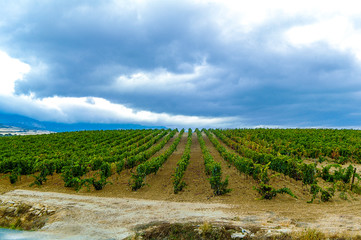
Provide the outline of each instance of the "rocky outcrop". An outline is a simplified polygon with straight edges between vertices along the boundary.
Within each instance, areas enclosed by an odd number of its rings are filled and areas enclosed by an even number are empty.
[[[11,228],[15,228],[27,230],[34,230],[42,228],[45,224],[49,217],[55,213],[55,209],[49,209],[48,206],[36,204],[37,205],[30,205],[22,202],[6,201],[0,201],[0,227]]]

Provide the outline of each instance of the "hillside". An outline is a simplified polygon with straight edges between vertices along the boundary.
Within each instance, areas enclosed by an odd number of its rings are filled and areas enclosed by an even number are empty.
[[[32,118],[14,114],[0,113],[0,127],[3,126],[22,129],[24,131],[39,131],[62,132],[78,131],[91,130],[102,130],[125,129],[147,129],[152,128],[157,129],[166,127],[160,126],[145,126],[137,124],[122,123],[62,123],[46,121],[39,121]]]

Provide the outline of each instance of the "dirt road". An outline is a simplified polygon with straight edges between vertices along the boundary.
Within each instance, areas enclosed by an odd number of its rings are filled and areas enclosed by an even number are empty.
[[[311,205],[307,208],[302,204],[291,209],[280,209],[279,205],[272,203],[266,208],[264,200],[252,205],[250,203],[239,205],[212,203],[194,203],[136,199],[128,198],[110,198],[58,193],[23,190],[15,190],[0,195],[0,201],[19,201],[32,204],[37,203],[43,204],[57,210],[55,214],[50,217],[46,225],[39,231],[54,235],[54,239],[96,239],[123,239],[131,235],[138,229],[144,226],[162,222],[198,222],[227,223],[247,229],[258,228],[266,234],[279,232],[300,231],[306,228],[316,228],[327,233],[339,233],[346,232],[353,235],[361,234],[361,218],[358,213],[361,206],[360,202],[327,212],[325,207],[317,208],[317,205]],[[295,215],[304,212],[297,217]]]

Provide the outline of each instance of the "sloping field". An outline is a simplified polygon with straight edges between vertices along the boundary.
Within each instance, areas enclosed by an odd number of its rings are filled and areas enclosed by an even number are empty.
[[[130,235],[140,227],[159,222],[200,222],[225,223],[262,232],[263,236],[314,228],[329,234],[361,235],[361,219],[359,215],[361,208],[358,170],[354,173],[358,160],[358,150],[355,146],[356,138],[361,139],[359,131],[323,133],[335,142],[340,141],[339,145],[329,142],[330,147],[315,151],[313,146],[320,146],[320,139],[314,145],[310,136],[315,136],[314,132],[305,131],[302,139],[298,134],[265,132],[245,130],[223,131],[218,130],[198,131],[191,133],[166,130],[129,130],[125,131],[103,131],[54,134],[39,136],[7,137],[0,138],[0,200],[47,204],[58,210],[50,217],[42,231],[75,235],[97,235],[96,239],[122,238]],[[182,159],[182,170],[177,176],[186,184],[180,192],[174,193],[175,168],[180,168]],[[307,145],[303,142],[306,137],[312,142]],[[190,141],[188,156],[186,149]],[[322,133],[316,132],[322,140]]]

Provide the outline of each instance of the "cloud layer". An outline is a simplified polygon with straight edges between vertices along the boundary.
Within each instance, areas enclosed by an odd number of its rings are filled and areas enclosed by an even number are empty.
[[[16,4],[0,1],[0,62],[5,61],[15,68],[12,77],[1,67],[0,111],[15,112],[40,119],[68,122],[88,121],[97,122],[132,122],[173,126],[248,127],[260,125],[345,127],[360,125],[361,59],[361,30],[357,27],[361,19],[361,11],[350,4],[340,5],[337,1],[291,3],[287,1],[202,1],[140,1],[78,1],[74,2],[24,1]]]

